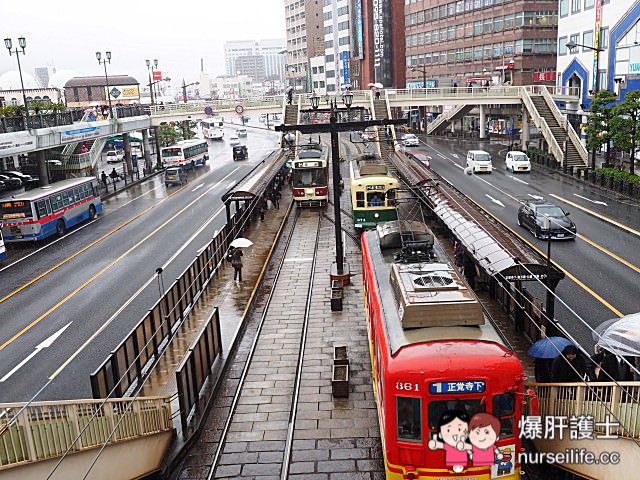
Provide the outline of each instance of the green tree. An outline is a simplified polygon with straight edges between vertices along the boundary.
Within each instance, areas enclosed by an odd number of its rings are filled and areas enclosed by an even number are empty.
[[[618,97],[612,92],[608,90],[600,90],[594,97],[591,103],[590,112],[585,130],[587,137],[586,144],[589,149],[597,150],[603,145],[607,145],[606,158],[606,163],[609,164],[610,160],[610,150],[609,146],[612,139],[613,133],[611,126],[611,122],[615,115],[614,108],[614,103]]]
[[[196,122],[190,120],[186,120],[179,123],[179,126],[181,133],[182,138],[186,140],[194,138],[196,135],[195,127],[196,129]]]
[[[631,164],[630,169],[630,174],[635,175],[635,169],[634,162],[636,152],[640,150],[640,90],[634,90],[626,93],[624,100],[615,107],[615,117],[612,121],[613,137],[614,144],[623,151],[629,152]]]
[[[158,129],[159,142],[161,147],[164,147],[172,145],[181,140],[182,140],[182,136],[180,134],[173,125],[173,121],[171,124],[166,123],[162,123]]]

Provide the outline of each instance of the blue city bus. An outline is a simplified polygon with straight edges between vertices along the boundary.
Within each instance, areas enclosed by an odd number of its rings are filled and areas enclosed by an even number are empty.
[[[61,236],[65,234],[68,229],[88,219],[94,219],[102,210],[98,181],[95,177],[83,177],[65,180],[25,192],[0,199],[0,219],[5,242],[39,241],[55,234]]]

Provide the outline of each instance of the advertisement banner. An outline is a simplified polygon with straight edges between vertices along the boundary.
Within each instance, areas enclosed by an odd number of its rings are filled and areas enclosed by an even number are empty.
[[[355,16],[356,34],[357,56],[358,59],[364,59],[363,48],[363,28],[362,5],[362,0],[355,0]]]
[[[422,81],[410,81],[406,82],[406,88],[408,89],[423,88],[436,88],[437,86],[437,81],[435,80],[426,80],[426,87],[424,86]]]
[[[139,89],[137,85],[128,85],[126,86],[110,86],[108,91],[110,96],[112,100],[124,100],[139,99]],[[105,97],[107,93],[107,87],[105,87]]]
[[[36,137],[27,132],[22,132],[14,132],[10,135],[6,135],[11,139],[4,141],[0,141],[0,157],[26,152],[36,148]]]
[[[99,137],[105,133],[108,133],[109,126],[108,125],[104,127],[105,131],[103,134],[101,131],[102,127],[91,127],[69,130],[62,132],[60,140],[61,143],[65,143],[76,142],[82,140]]]
[[[596,10],[595,14],[596,18],[594,32],[594,40],[593,49],[594,47],[593,78],[592,87],[594,91],[597,90],[598,84],[598,80],[599,60],[598,55],[599,41],[599,37],[601,26],[602,4],[602,0],[596,0]]]
[[[373,12],[372,19],[373,25],[372,25],[374,49],[374,61],[375,81],[387,86],[392,84],[391,51],[391,46],[390,37],[391,33],[390,16],[390,0],[372,0],[372,8]]]
[[[342,52],[343,74],[343,84],[350,84],[349,63],[349,53],[348,51],[344,51]]]

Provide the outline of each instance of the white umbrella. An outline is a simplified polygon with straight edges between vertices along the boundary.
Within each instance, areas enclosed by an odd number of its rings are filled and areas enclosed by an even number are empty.
[[[640,356],[640,313],[634,313],[612,321],[602,322],[607,324],[604,329],[596,328],[596,331],[601,330],[601,336],[597,341],[602,347],[620,355],[636,356]]]
[[[253,245],[253,242],[248,239],[240,237],[235,239],[231,242],[230,246],[237,248],[245,248],[249,247]]]
[[[288,93],[290,91],[294,89],[294,87],[292,86],[288,86],[285,91]]]
[[[381,83],[378,82],[374,84],[376,88],[384,88],[382,83]]]

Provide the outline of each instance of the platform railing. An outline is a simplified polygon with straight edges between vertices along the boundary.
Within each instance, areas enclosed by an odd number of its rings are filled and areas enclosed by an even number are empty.
[[[532,387],[536,393],[539,407],[539,414],[543,417],[564,417],[568,418],[584,416],[593,418],[593,431],[602,434],[609,434],[629,438],[640,439],[640,382],[598,382],[576,383],[528,383],[527,387]],[[529,402],[529,414],[535,416],[536,412],[531,411],[531,402]]]
[[[70,449],[70,454],[102,446],[106,442],[113,444],[145,436],[171,431],[173,427],[169,397],[141,397],[136,399],[127,398],[107,400],[81,400],[46,402],[33,402],[26,407],[20,403],[0,404],[0,472],[8,468],[58,457]]]

